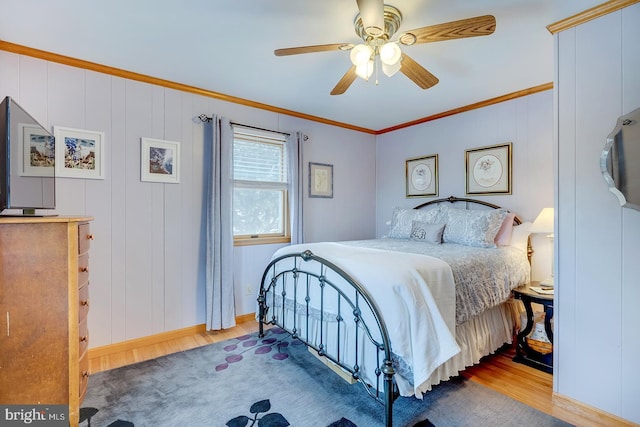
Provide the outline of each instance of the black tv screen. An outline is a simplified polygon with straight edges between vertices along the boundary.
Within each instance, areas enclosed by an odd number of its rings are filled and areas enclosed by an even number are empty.
[[[34,214],[36,209],[55,209],[55,141],[53,135],[49,132],[11,98],[7,95],[0,105],[0,211],[7,209],[22,209],[25,214]]]

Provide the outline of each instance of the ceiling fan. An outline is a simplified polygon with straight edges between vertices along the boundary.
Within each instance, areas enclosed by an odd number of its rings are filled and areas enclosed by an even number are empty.
[[[332,90],[331,95],[342,95],[358,77],[368,80],[373,73],[375,67],[381,66],[383,72],[389,77],[400,71],[422,89],[427,89],[437,84],[440,80],[401,50],[399,45],[405,46],[464,38],[489,35],[495,31],[496,22],[494,16],[486,15],[419,28],[401,33],[395,40],[391,39],[399,28],[402,21],[402,14],[396,7],[384,4],[384,0],[356,0],[359,12],[354,21],[355,33],[365,42],[361,44],[341,43],[305,46],[279,49],[274,51],[276,56],[283,56],[326,51],[350,51],[352,65]]]

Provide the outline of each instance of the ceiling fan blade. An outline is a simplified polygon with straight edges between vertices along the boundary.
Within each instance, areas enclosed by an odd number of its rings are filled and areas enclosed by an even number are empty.
[[[384,17],[384,0],[356,0],[365,33],[375,37],[377,37],[384,33],[385,28]]]
[[[495,17],[491,15],[486,15],[429,26],[405,32],[399,38],[400,43],[407,45],[426,43],[450,40],[471,37],[491,35],[495,30],[496,24]]]
[[[357,77],[355,70],[356,70],[356,66],[352,66],[343,76],[333,89],[330,94],[333,95],[339,95],[344,93],[350,86],[354,82]]]
[[[406,54],[402,54],[401,65],[400,71],[404,74],[422,89],[427,89],[435,85],[439,82],[439,79],[427,70]]]
[[[339,43],[335,44],[316,45],[296,47],[288,48],[276,49],[273,53],[277,56],[283,56],[300,54],[338,50],[344,51],[349,50],[353,48],[353,44],[347,43]]]

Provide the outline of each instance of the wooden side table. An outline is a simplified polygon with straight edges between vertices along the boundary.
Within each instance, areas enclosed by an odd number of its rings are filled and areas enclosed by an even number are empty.
[[[514,298],[519,299],[523,302],[526,311],[527,321],[523,328],[522,326],[516,338],[516,356],[512,359],[516,362],[522,363],[544,371],[549,373],[553,373],[553,331],[551,325],[551,320],[553,317],[553,294],[541,294],[531,289],[531,286],[539,286],[539,282],[531,282],[531,283],[520,287],[513,290]],[[542,305],[544,309],[544,329],[551,344],[539,342],[530,338],[529,336],[533,329],[535,324],[532,303],[536,303]]]

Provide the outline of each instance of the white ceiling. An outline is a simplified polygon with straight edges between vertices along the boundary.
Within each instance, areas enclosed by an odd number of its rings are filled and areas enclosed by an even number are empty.
[[[439,84],[427,90],[421,89],[401,73],[389,78],[380,72],[379,85],[358,78],[344,95],[332,96],[328,94],[350,66],[348,52],[337,51],[278,57],[272,53],[277,48],[360,41],[354,30],[353,21],[358,11],[356,0],[112,0],[108,1],[74,0],[0,0],[0,40],[22,45],[168,80],[240,98],[372,130],[379,130],[513,92],[553,81],[553,38],[545,26],[601,3],[595,0],[387,0],[402,12],[404,18],[398,33],[425,26],[487,14],[494,15],[497,21],[495,34],[488,36],[403,47],[403,51],[439,78]]]

